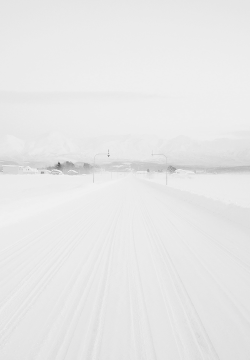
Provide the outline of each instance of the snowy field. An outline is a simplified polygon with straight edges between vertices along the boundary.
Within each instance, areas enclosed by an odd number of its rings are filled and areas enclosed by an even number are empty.
[[[231,173],[233,174],[196,174],[188,176],[184,176],[172,174],[168,176],[168,186],[178,189],[205,196],[212,199],[221,201],[228,204],[235,204],[244,207],[250,207],[250,173],[241,173],[237,174]],[[137,175],[138,177],[150,180],[161,184],[165,184],[166,178],[165,174],[154,173],[147,175]]]
[[[7,360],[159,360],[250,360],[250,208],[226,203],[239,201],[240,195],[232,197],[231,190],[235,185],[229,184],[229,176],[198,176],[193,179],[170,178],[169,187],[164,186],[163,178],[146,179],[133,175],[98,173],[94,185],[90,176],[14,175],[0,175],[0,359]],[[210,192],[215,183],[217,179],[216,188],[224,188],[222,202],[191,193],[195,191],[208,196],[220,198],[221,192]],[[244,185],[239,186],[239,179],[234,178],[240,194]],[[247,186],[247,179],[242,177],[241,181]]]
[[[83,191],[87,192],[93,190],[93,179],[92,175],[73,176],[67,175],[58,176],[56,175],[9,175],[0,173],[0,226],[17,221],[36,213],[65,202],[73,198],[77,198]],[[125,173],[116,173],[114,174],[102,172],[95,174],[95,182],[94,187],[99,187],[110,181],[124,177]]]

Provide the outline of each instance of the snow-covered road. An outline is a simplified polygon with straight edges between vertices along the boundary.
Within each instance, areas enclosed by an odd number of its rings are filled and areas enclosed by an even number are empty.
[[[89,193],[85,192],[80,196],[14,224],[0,228],[0,360],[143,360],[215,360],[250,360],[250,227],[232,221],[221,213],[188,201],[166,187],[132,177],[108,183]]]

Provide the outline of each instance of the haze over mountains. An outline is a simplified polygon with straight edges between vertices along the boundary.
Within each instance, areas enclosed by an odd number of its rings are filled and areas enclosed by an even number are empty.
[[[179,136],[169,140],[152,135],[144,135],[136,134],[103,136],[91,138],[76,139],[70,138],[63,134],[58,132],[53,132],[42,136],[36,140],[25,141],[12,135],[5,135],[0,138],[0,161],[12,161],[20,163],[25,162],[40,162],[50,164],[59,161],[70,161],[75,162],[82,161],[91,163],[95,154],[100,153],[106,153],[109,148],[111,156],[110,160],[136,160],[145,161],[152,160],[151,154],[152,150],[156,153],[162,153],[168,156],[169,163],[183,165],[212,166],[246,166],[250,164],[250,135],[248,132],[236,133],[231,136],[226,136],[211,140],[197,140],[184,136]],[[164,162],[163,158],[154,157],[154,161]],[[104,155],[103,159],[99,158],[99,161],[107,161]]]

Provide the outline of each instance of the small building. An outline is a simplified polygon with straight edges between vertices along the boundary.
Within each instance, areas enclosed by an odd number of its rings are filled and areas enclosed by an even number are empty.
[[[23,174],[38,174],[38,170],[35,168],[31,168],[30,166],[27,166],[23,167]]]
[[[51,174],[51,171],[47,169],[40,169],[37,171],[41,174]]]
[[[2,165],[4,175],[5,174],[22,174],[23,172],[23,166],[15,165]]]

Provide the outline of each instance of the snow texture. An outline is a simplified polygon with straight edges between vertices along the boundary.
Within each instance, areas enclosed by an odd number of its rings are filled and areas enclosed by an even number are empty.
[[[92,184],[89,176],[1,176],[1,199],[5,201],[0,216],[1,222],[7,208],[14,221],[5,218],[0,229],[0,360],[78,360],[82,359],[121,360],[135,359],[170,360],[249,360],[250,348],[250,244],[249,209],[213,200],[130,175],[126,177],[118,175],[111,180],[105,175],[98,174],[97,183]],[[22,210],[27,215],[16,218]]]

